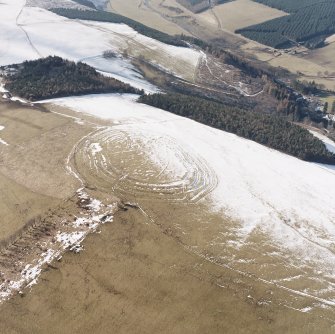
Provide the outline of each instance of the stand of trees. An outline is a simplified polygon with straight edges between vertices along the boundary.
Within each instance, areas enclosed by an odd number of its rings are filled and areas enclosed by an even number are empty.
[[[303,44],[307,47],[314,48],[323,46],[325,38],[330,35],[335,33],[335,2],[330,0],[326,1],[316,0],[302,0],[298,1],[286,0],[277,1],[269,0],[255,0],[270,6],[290,12],[291,15],[281,17],[235,31],[246,37],[257,41],[263,44],[276,48],[286,48],[298,43]]]
[[[43,99],[68,96],[73,95],[80,95],[96,93],[130,93],[143,94],[143,92],[131,86],[113,78],[106,77],[99,73],[93,68],[83,63],[75,63],[55,56],[31,61],[27,61],[19,65],[14,65],[17,69],[16,74],[5,77],[5,86],[11,93],[32,101]]]
[[[154,29],[146,26],[138,22],[118,14],[104,11],[82,10],[75,9],[56,8],[50,10],[58,15],[73,19],[88,20],[101,22],[120,23],[126,24],[141,34],[146,36],[157,40],[170,45],[188,47],[188,44],[183,41],[179,36],[172,36]]]
[[[179,94],[153,94],[151,95],[143,95],[139,98],[139,102],[163,109],[178,115],[192,119],[206,125],[222,130],[233,133],[244,138],[249,139],[272,148],[294,156],[304,160],[322,163],[335,164],[335,155],[328,151],[323,143],[312,135],[307,130],[289,122],[283,118],[278,116],[258,113],[254,113],[232,107],[228,107],[216,102]]]
[[[311,82],[306,81],[294,80],[292,84],[292,87],[303,94],[308,95],[314,95],[320,93],[324,88],[324,86],[316,83],[315,81],[309,81]]]
[[[282,10],[289,13],[293,13],[296,12],[301,9],[309,6],[327,2],[332,2],[332,0],[299,0],[295,1],[289,0],[253,0],[253,1],[261,3],[270,7],[276,8],[280,10]]]

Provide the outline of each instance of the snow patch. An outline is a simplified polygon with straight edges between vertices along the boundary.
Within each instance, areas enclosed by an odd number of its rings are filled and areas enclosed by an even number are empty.
[[[0,84],[0,93],[8,93],[8,90],[4,88],[4,84]]]
[[[0,138],[0,144],[7,146],[9,146],[9,144],[7,142]]]
[[[92,143],[91,146],[91,151],[93,155],[102,151],[102,148],[99,143]]]

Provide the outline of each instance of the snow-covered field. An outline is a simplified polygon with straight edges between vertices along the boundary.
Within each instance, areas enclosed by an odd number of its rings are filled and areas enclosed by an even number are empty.
[[[22,9],[25,4],[24,0],[13,1],[7,0],[0,3],[0,46],[1,44],[0,53],[0,65],[6,65],[14,63],[21,62],[26,59],[32,59],[37,57],[35,50],[30,45],[23,29],[19,26],[18,21],[20,17]]]
[[[131,28],[123,24],[102,23],[89,21],[71,20],[57,15],[42,8],[25,6],[26,1],[22,0],[14,1],[6,0],[0,3],[0,65],[6,65],[34,59],[51,55],[57,55],[68,59],[77,61],[91,59],[91,65],[93,59],[102,55],[104,51],[111,50],[119,54],[126,52],[131,56],[142,56],[154,64],[159,64],[168,71],[180,76],[192,76],[201,57],[200,53],[194,50],[168,45],[139,34]],[[117,62],[128,71],[121,77],[119,69],[115,75],[119,78],[127,77],[128,81],[138,76],[126,61],[121,65],[122,57]],[[99,61],[99,70],[107,72],[111,75],[110,69],[113,65],[106,62]],[[35,3],[30,1],[30,5]],[[40,1],[43,6],[44,2]]]
[[[191,155],[201,157],[215,175],[209,178],[218,177],[218,183],[215,189],[205,198],[211,202],[213,210],[225,209],[229,216],[240,221],[239,233],[241,245],[250,234],[259,229],[268,234],[286,250],[295,251],[300,260],[316,262],[329,273],[335,274],[335,167],[308,163],[231,134],[208,127],[187,119],[179,117],[159,109],[135,103],[135,95],[90,95],[92,96],[57,99],[54,103],[82,112],[113,121],[116,125],[118,131],[123,130],[136,140],[141,137],[146,138],[146,142],[161,141],[164,137],[167,144],[175,142]],[[160,166],[165,166],[167,157],[158,152],[163,145],[146,145],[144,149],[149,150],[151,158]],[[171,160],[169,164],[171,170],[173,165],[177,166],[180,162]]]

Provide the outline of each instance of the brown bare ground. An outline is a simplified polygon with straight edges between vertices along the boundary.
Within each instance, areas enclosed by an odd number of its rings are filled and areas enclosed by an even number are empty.
[[[117,214],[114,222],[103,227],[101,233],[89,236],[84,243],[85,251],[79,254],[68,253],[61,261],[44,272],[40,283],[25,295],[16,297],[6,304],[0,307],[0,332],[11,334],[50,333],[230,333],[321,333],[331,333],[331,321],[312,314],[297,312],[280,304],[280,298],[290,298],[289,294],[255,283],[253,279],[244,276],[211,263],[187,251],[173,231],[151,223],[137,209]]]
[[[12,102],[0,102],[0,124],[6,128],[1,131],[1,138],[8,143],[8,146],[0,144],[0,203],[1,221],[0,230],[1,234],[0,241],[6,240],[22,228],[30,220],[46,212],[60,203],[64,199],[72,194],[75,187],[75,183],[72,178],[67,175],[64,169],[64,160],[70,148],[72,135],[76,139],[75,130],[70,126],[71,120],[47,112],[40,108],[33,108]],[[81,128],[76,126],[80,136]]]

